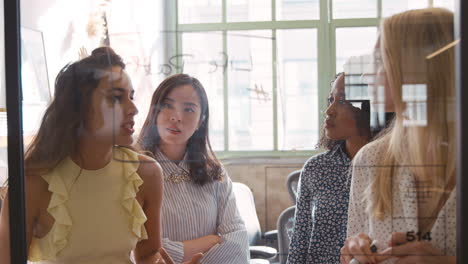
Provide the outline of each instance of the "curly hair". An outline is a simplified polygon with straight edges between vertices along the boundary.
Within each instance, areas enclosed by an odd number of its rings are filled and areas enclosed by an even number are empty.
[[[372,137],[370,129],[369,118],[368,114],[364,113],[361,109],[355,112],[354,117],[358,130],[361,135],[366,135],[370,138]],[[346,143],[344,139],[339,139],[335,140],[326,137],[325,129],[323,125],[322,127],[320,137],[318,143],[316,144],[316,148],[323,148],[329,150],[333,149],[335,146]],[[336,74],[334,79],[331,81],[330,86],[333,87],[333,83],[341,76],[345,74],[344,71]]]

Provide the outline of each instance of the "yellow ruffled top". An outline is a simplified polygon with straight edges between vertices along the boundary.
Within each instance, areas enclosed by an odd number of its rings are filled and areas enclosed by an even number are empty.
[[[136,198],[139,188],[144,183],[137,172],[139,165],[138,154],[129,149],[121,147],[114,147],[112,160],[103,168],[96,170],[83,170],[69,158],[64,159],[59,165],[50,172],[42,176],[49,185],[48,189],[52,194],[47,210],[55,221],[49,233],[40,239],[33,236],[29,250],[29,260],[34,262],[49,263],[89,263],[130,263],[130,253],[135,247],[137,242],[148,238],[144,224],[147,219],[143,210]]]

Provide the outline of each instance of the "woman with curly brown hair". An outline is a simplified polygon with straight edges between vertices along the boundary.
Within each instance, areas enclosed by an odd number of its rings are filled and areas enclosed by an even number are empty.
[[[369,105],[362,105],[360,110],[345,99],[345,74],[340,72],[332,84],[332,88],[328,100],[325,122],[318,146],[328,150],[312,157],[305,163],[301,173],[296,210],[294,231],[289,248],[288,263],[339,263],[339,251],[346,236],[346,226],[349,189],[348,178],[351,161],[359,149],[370,140],[369,117]]]

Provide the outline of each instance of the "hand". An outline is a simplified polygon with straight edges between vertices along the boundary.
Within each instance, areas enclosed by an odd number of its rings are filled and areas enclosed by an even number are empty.
[[[166,262],[161,255],[160,252],[158,252],[157,254],[156,252],[155,259],[152,263],[155,264],[167,264]],[[161,249],[159,251],[161,251],[162,247]]]
[[[82,59],[88,57],[88,54],[86,49],[83,45],[82,48],[81,46],[78,52],[79,59]]]
[[[422,263],[426,264],[437,263],[456,263],[456,257],[452,256],[444,256],[442,252],[434,247],[431,243],[426,241],[422,241],[408,242],[406,233],[397,232],[392,234],[392,237],[389,243],[390,247],[379,253],[379,254],[397,258],[397,264],[417,264]]]
[[[161,262],[161,264],[175,264],[171,257],[168,254],[165,250],[164,248],[160,248],[159,252],[160,252],[161,255],[165,262]],[[184,264],[199,264],[201,259],[203,258],[203,254],[202,253],[198,253],[194,255],[191,260],[183,263]],[[157,264],[155,263],[159,264],[159,262],[154,263]]]
[[[348,264],[354,258],[361,263],[377,263],[389,258],[391,257],[385,255],[381,255],[377,253],[373,253],[370,248],[372,243],[372,241],[367,234],[361,233],[360,234],[353,236],[347,238],[344,245],[341,249],[340,263],[344,264]]]

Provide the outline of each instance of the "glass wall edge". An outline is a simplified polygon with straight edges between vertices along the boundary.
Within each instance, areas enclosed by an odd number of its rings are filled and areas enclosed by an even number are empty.
[[[23,152],[22,119],[21,90],[21,59],[20,47],[20,2],[17,0],[4,0],[4,7],[5,47],[5,70],[6,98],[8,137],[8,157],[9,211],[10,223],[15,223],[10,225],[10,251],[11,263],[25,264],[27,260],[26,239],[25,210]]]
[[[465,36],[468,36],[468,7],[468,2],[461,0],[456,1],[455,16],[455,39],[460,39],[460,43],[456,47],[455,64],[456,74],[456,105],[457,109],[456,113],[457,127],[457,186],[457,218],[456,222],[457,228],[457,263],[468,263],[468,252],[464,249],[463,245],[468,245],[468,226],[465,224],[468,220],[468,192],[465,191],[468,189],[468,180],[465,175],[468,174],[468,163],[465,161],[468,160],[468,138],[464,137],[468,132],[468,105],[463,103],[464,99],[468,97],[468,92],[464,89],[468,84],[468,75],[462,74],[468,70],[468,42]]]

